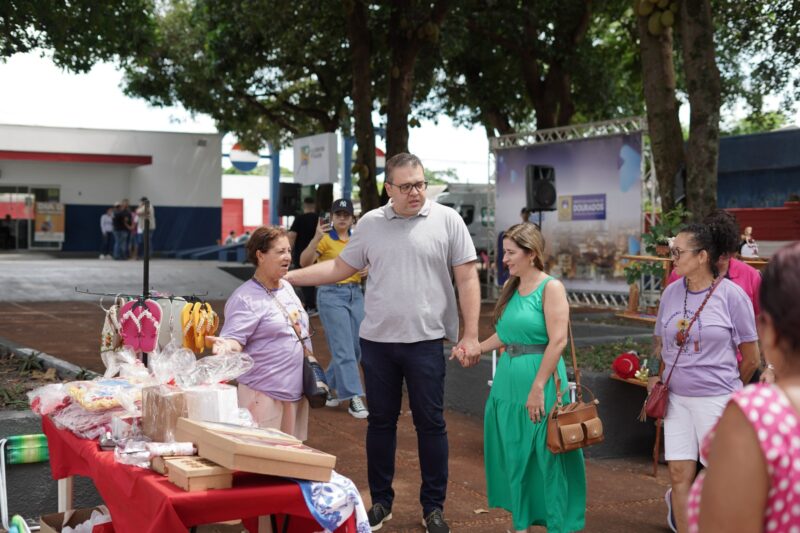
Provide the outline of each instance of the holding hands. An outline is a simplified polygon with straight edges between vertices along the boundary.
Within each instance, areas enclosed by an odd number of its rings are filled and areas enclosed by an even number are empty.
[[[470,339],[462,338],[456,346],[452,347],[450,359],[458,359],[459,363],[465,368],[468,368],[477,365],[480,359],[481,352],[480,345],[477,339]]]

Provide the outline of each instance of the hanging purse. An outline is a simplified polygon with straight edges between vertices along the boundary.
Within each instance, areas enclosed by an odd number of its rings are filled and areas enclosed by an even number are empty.
[[[324,374],[321,367],[313,355],[306,353],[303,363],[303,393],[307,400],[311,408],[320,408],[325,406],[329,389],[323,378]]]
[[[688,344],[689,336],[689,332],[699,315],[716,288],[718,284],[715,279],[707,295],[688,324],[683,335],[684,341],[680,344],[678,352],[665,382],[658,381],[653,387],[647,397],[639,417],[639,421],[645,421],[647,417],[658,419],[662,419],[666,416],[667,408],[669,401],[669,390],[668,386],[673,372],[680,356]]]
[[[603,426],[598,413],[597,406],[599,402],[587,387],[586,390],[593,396],[589,402],[584,402],[582,392],[583,387],[580,382],[580,373],[577,364],[574,341],[571,329],[571,323],[567,323],[573,367],[575,373],[577,400],[566,405],[562,403],[561,383],[556,369],[554,376],[557,394],[556,402],[547,419],[547,436],[546,441],[548,449],[555,454],[567,452],[600,443],[604,440]]]

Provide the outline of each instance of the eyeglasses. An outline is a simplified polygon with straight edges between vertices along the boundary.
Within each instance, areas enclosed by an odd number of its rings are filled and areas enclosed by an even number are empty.
[[[691,252],[695,253],[701,251],[701,249],[697,249],[683,250],[679,248],[671,248],[670,251],[671,256],[676,260],[680,259],[680,258],[683,253],[687,253]]]
[[[415,183],[408,183],[400,185],[395,184],[390,182],[385,182],[389,185],[398,189],[401,193],[405,194],[409,194],[412,188],[412,187],[421,192],[426,190],[428,185],[428,181],[420,181]]]

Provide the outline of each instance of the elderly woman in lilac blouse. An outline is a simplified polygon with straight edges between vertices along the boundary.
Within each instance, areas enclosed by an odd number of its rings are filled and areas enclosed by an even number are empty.
[[[249,410],[259,426],[278,429],[302,440],[307,439],[308,412],[309,406],[302,394],[303,343],[310,350],[308,317],[292,287],[282,279],[291,265],[291,248],[284,228],[264,226],[254,231],[246,246],[249,260],[256,266],[254,276],[235,290],[226,303],[223,327],[219,337],[206,337],[213,343],[213,354],[235,351],[244,351],[252,357],[254,364],[252,369],[239,377],[238,393],[239,405]]]

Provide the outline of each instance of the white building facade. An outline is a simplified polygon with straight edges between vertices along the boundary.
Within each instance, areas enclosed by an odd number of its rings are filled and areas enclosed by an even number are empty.
[[[13,125],[0,125],[0,217],[9,236],[0,246],[21,249],[61,249],[65,251],[99,251],[101,241],[100,216],[116,202],[126,198],[134,208],[142,197],[147,197],[155,208],[156,229],[153,235],[153,250],[157,252],[199,247],[216,243],[221,234],[222,187],[221,182],[222,135],[215,133],[180,133],[104,130]],[[49,206],[63,207],[62,233],[58,238],[42,238],[41,215],[37,218],[37,205],[41,212]]]

